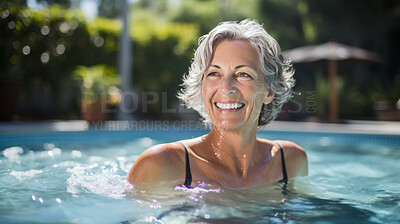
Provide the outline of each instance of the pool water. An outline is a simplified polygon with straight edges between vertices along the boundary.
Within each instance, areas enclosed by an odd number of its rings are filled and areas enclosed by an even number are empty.
[[[148,147],[155,144],[195,137],[206,133],[206,131],[173,132],[119,131],[77,131],[72,132],[23,133],[0,134],[0,223],[248,223],[400,223],[400,136],[390,135],[375,135],[320,133],[280,132],[259,131],[259,137],[273,139],[292,140],[306,149],[309,162],[309,176],[291,180],[287,186],[281,182],[239,190],[223,189],[205,182],[193,189],[178,187],[159,193],[145,192],[135,189],[125,181],[125,177],[131,166],[141,153]]]

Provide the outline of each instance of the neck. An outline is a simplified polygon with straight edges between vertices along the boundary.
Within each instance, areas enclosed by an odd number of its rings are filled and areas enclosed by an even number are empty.
[[[213,127],[211,131],[207,137],[213,151],[217,163],[236,175],[245,179],[251,166],[254,165],[254,161],[258,147],[256,135],[257,131],[257,126],[243,131],[227,131],[219,129],[220,128]]]

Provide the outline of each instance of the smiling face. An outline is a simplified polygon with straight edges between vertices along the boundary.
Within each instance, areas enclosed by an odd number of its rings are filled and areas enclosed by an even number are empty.
[[[257,51],[252,47],[250,43],[244,40],[224,40],[215,46],[209,69],[205,70],[202,86],[202,90],[203,98],[207,112],[214,126],[227,130],[235,130],[242,128],[256,127],[258,123],[258,119],[263,103],[267,104],[271,102],[274,96],[266,88],[264,78],[260,68],[259,60]]]

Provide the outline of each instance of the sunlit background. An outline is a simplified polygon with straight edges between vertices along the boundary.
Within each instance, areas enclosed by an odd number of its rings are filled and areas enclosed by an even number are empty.
[[[187,71],[199,38],[222,21],[252,18],[261,22],[269,33],[278,40],[285,54],[290,56],[293,49],[300,48],[300,59],[320,52],[311,60],[293,59],[296,72],[296,89],[298,93],[284,108],[278,120],[342,122],[348,120],[400,120],[400,14],[400,2],[393,0],[380,1],[372,0],[351,0],[329,1],[307,0],[163,0],[154,1],[142,0],[130,0],[127,20],[129,35],[128,55],[129,79],[122,77],[121,57],[123,22],[122,1],[104,0],[15,0],[0,2],[0,120],[5,121],[76,120],[98,121],[121,119],[118,115],[121,111],[133,119],[142,120],[187,120],[198,119],[198,115],[183,108],[175,97],[180,87],[182,77]],[[133,101],[133,105],[126,104],[123,99],[128,95]],[[336,46],[329,50],[320,46]],[[128,94],[125,86],[131,88]]]

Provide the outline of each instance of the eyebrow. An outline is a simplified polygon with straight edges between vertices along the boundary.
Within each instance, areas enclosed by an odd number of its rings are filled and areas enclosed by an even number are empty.
[[[248,67],[252,69],[254,69],[249,65],[239,65],[237,66],[233,69],[238,69],[244,67]],[[217,65],[210,65],[210,67],[214,67],[220,69],[221,69],[221,67]]]

